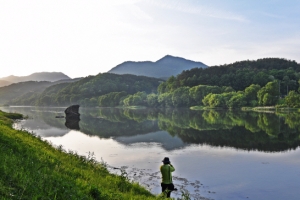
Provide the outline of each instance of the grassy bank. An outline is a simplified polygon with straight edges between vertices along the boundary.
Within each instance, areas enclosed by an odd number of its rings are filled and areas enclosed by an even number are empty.
[[[12,129],[12,119],[17,119],[23,117],[18,114],[9,114],[0,111],[0,193],[1,199],[95,199],[99,199],[103,200],[110,199],[135,199],[139,200],[146,199],[158,199],[154,195],[136,183],[131,183],[127,178],[125,172],[120,176],[110,174],[103,163],[99,163],[94,160],[93,156],[84,157],[72,152],[66,152],[61,148],[55,149],[50,144],[31,134],[25,131],[20,131]]]

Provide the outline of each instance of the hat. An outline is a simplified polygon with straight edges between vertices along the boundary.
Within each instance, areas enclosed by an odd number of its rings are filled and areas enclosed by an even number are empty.
[[[170,162],[169,158],[167,157],[166,157],[161,161],[165,164],[169,164]]]

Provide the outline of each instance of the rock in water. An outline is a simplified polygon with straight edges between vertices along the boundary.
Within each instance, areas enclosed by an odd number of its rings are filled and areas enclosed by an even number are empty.
[[[68,129],[75,130],[80,130],[79,123],[80,120],[78,120],[66,119],[65,125]]]
[[[66,119],[79,120],[80,120],[79,107],[81,106],[77,105],[73,105],[69,107],[65,110],[66,118]]]

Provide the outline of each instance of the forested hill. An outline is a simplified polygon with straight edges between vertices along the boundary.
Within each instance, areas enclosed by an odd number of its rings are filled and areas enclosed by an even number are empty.
[[[8,86],[0,87],[0,105],[8,103],[11,100],[19,97],[25,94],[33,92],[37,93],[42,92],[45,88],[49,87],[53,83],[46,81],[39,81],[41,82],[33,81],[26,81],[28,82],[14,83]]]
[[[21,98],[16,99],[10,102],[10,104],[17,105],[34,105],[45,106],[79,104],[83,106],[97,106],[99,97],[112,93],[114,96],[114,100],[119,104],[120,99],[124,97],[129,94],[133,94],[140,91],[143,91],[147,93],[156,92],[158,85],[163,81],[159,79],[141,76],[129,75],[120,75],[107,73],[103,73],[96,76],[89,76],[78,81],[73,83],[64,83],[51,86],[47,88],[39,95],[33,94],[30,96],[26,95]]]
[[[205,68],[209,67],[201,62],[197,62],[178,57],[168,55],[155,62],[146,61],[144,62],[136,62],[128,61],[121,64],[110,70],[108,73],[121,74],[128,74],[141,75],[151,77],[162,78],[166,77],[167,78],[173,75],[175,76],[180,73],[184,70],[186,70],[194,68]]]
[[[24,99],[22,98],[28,99],[25,97],[31,97],[32,95],[36,95],[43,92],[47,87],[57,84],[66,82],[71,83],[69,82],[74,82],[80,80],[80,78],[76,78],[78,79],[66,79],[53,82],[45,81],[29,81],[17,83],[13,83],[9,85],[2,87],[0,87],[0,105],[7,104],[13,100],[20,99]]]
[[[287,92],[287,87],[290,90],[297,90],[298,86],[298,81],[300,78],[300,64],[294,61],[284,59],[274,58],[265,58],[263,59],[259,59],[255,61],[246,61],[236,62],[232,64],[223,65],[219,66],[214,66],[204,69],[200,68],[196,68],[189,70],[184,71],[176,77],[171,77],[167,82],[160,85],[159,90],[160,93],[168,92],[180,87],[187,86],[191,87],[199,85],[226,86],[230,86],[237,91],[241,91],[252,84],[257,84],[262,87],[267,83],[276,79],[280,81],[282,85],[281,91],[283,94]]]

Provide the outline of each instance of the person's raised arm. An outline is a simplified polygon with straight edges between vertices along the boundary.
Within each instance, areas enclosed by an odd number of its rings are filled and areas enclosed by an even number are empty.
[[[170,162],[169,166],[170,164],[170,170],[171,172],[175,171],[175,168],[174,167]]]

